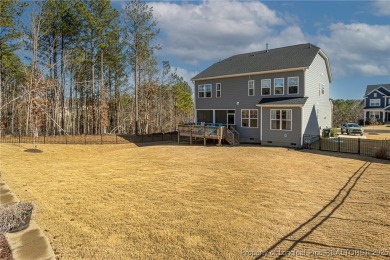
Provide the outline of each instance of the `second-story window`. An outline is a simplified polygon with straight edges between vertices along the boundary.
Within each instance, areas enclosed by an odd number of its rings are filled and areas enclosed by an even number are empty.
[[[298,94],[299,84],[299,78],[297,77],[289,77],[288,80],[288,94]]]
[[[203,85],[198,85],[198,98],[211,98],[212,96],[212,88],[211,84],[205,84]]]
[[[283,95],[284,93],[284,78],[275,78],[274,81],[274,94],[277,95]]]
[[[374,93],[373,96],[374,97],[376,98],[377,97],[377,93]]]
[[[216,98],[220,98],[221,96],[221,83],[216,83]]]
[[[261,81],[261,95],[270,95],[271,93],[271,80],[269,79],[264,79],[262,80]]]
[[[248,83],[248,96],[254,96],[255,87],[254,80],[249,80]]]
[[[380,106],[380,99],[370,99],[370,106]]]

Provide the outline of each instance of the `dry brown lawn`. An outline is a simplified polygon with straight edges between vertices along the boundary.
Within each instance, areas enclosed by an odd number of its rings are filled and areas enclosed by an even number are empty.
[[[358,254],[373,258],[390,257],[390,165],[388,161],[382,161],[371,158],[333,153],[311,152],[259,146],[218,147],[214,146],[194,146],[170,144],[138,147],[134,145],[37,145],[43,153],[29,153],[24,151],[32,146],[22,146],[1,144],[1,176],[21,201],[32,201],[39,207],[34,218],[51,241],[59,257],[66,259],[253,259],[256,254],[270,250],[266,257],[275,258],[275,254],[288,252],[306,258],[352,255]]]
[[[378,125],[374,126],[368,126],[364,127],[365,135],[367,139],[384,140],[390,140],[390,125]]]

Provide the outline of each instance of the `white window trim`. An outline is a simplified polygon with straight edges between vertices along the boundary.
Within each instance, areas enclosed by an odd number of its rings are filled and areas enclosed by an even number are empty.
[[[296,76],[292,77],[288,77],[287,82],[287,89],[288,95],[295,95],[299,94],[299,76]],[[289,83],[289,79],[290,79],[292,78],[297,78],[297,93],[290,93],[290,88],[288,87],[290,87]]]
[[[198,98],[212,98],[212,84],[200,84],[199,86],[198,84]],[[210,86],[210,95],[211,93],[210,97],[206,97],[205,93],[207,92],[205,91],[203,91],[204,95],[205,96],[201,97],[199,95],[201,92],[199,90],[200,86]]]
[[[379,119],[380,119],[380,111],[369,111],[369,119],[373,118],[371,117],[375,117]]]
[[[221,98],[222,94],[222,90],[221,83],[216,83],[216,98]],[[219,85],[219,89],[218,91],[218,87]],[[218,97],[218,93],[219,91],[219,95]]]
[[[253,80],[249,80],[248,83],[248,96],[255,96],[255,81]],[[253,89],[253,95],[250,95],[250,89]],[[250,83],[253,82],[253,88],[250,88]]]
[[[381,99],[370,99],[370,107],[380,107],[380,102],[381,104],[380,100]],[[374,102],[372,101],[375,101],[375,104],[373,104]]]
[[[373,93],[373,97],[376,98],[377,97],[377,93],[375,93],[377,92]]]
[[[240,113],[241,121],[241,127],[244,128],[258,128],[259,122],[258,123],[259,119],[258,120],[259,116],[259,112],[258,109],[241,109],[241,115]],[[248,110],[249,112],[249,118],[244,118],[247,119],[248,119],[249,125],[249,126],[243,126],[242,121],[243,117],[242,119],[242,111],[244,110]],[[250,121],[251,119],[255,119],[253,118],[251,118],[250,115],[251,115],[250,111],[257,111],[257,116],[256,118],[257,122],[256,127],[254,127],[250,126]]]
[[[284,95],[284,84],[285,86],[284,82],[284,78],[276,78],[274,80],[274,95]],[[281,79],[283,80],[283,86],[282,90],[283,88],[282,94],[276,94],[276,83],[275,85],[276,80],[280,80]]]
[[[272,80],[270,79],[262,79],[261,81],[261,95],[264,96],[268,96],[272,94],[271,86],[272,84]],[[269,83],[269,87],[263,87],[263,81],[268,81]],[[269,90],[269,94],[263,94],[263,91],[262,90],[265,89],[268,88]]]
[[[292,109],[271,109],[270,112],[270,130],[273,131],[287,131],[291,132],[293,128],[292,125],[293,127],[293,118]],[[290,130],[286,129],[282,129],[281,126],[282,128],[282,117],[278,120],[280,120],[280,128],[278,129],[272,129],[272,120],[276,120],[274,119],[272,119],[272,111],[280,111],[281,115],[283,110],[290,111],[291,115],[291,121],[290,119],[291,124],[291,128]]]

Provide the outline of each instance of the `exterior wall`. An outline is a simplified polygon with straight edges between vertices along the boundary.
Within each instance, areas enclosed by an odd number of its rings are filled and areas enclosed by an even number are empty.
[[[386,102],[386,96],[377,91],[374,91],[367,96],[366,95],[365,102],[365,108],[383,108],[385,107],[387,103]],[[370,100],[373,99],[380,99],[380,105],[378,106],[371,106],[370,104]],[[377,95],[375,98],[375,94]]]
[[[297,147],[301,146],[301,138],[302,126],[301,122],[302,108],[298,107],[291,108],[287,107],[264,107],[261,109],[262,111],[263,125],[262,130],[262,140],[261,144],[263,145],[284,146]],[[291,130],[271,130],[271,119],[270,121],[271,113],[271,109],[292,109],[292,125]]]
[[[386,113],[385,112],[386,106],[387,108],[390,104],[390,97],[385,94],[380,93],[382,92],[382,91],[386,93],[387,92],[385,89],[379,88],[370,93],[366,96],[365,97],[365,101],[364,105],[365,109],[363,110],[367,113],[365,113],[365,121],[369,121],[371,120],[370,116],[370,112],[374,112],[378,113],[380,110],[380,116],[379,120],[385,122],[389,119]],[[372,106],[369,101],[373,99],[379,99],[381,103],[377,106]]]
[[[240,134],[241,142],[260,142],[260,124],[261,120],[260,115],[260,109],[256,106],[262,98],[293,97],[304,97],[304,72],[300,70],[294,72],[278,73],[230,78],[195,81],[195,105],[196,109],[218,109],[235,110],[235,116],[236,128]],[[241,109],[258,109],[258,127],[256,128],[241,127]],[[198,86],[204,84],[212,84],[212,98],[198,98]],[[287,83],[288,77],[299,77],[299,85],[298,94],[288,94],[288,87]],[[284,95],[274,95],[274,78],[284,78]],[[261,96],[261,79],[271,79],[271,95]],[[254,80],[255,86],[254,96],[248,96],[248,80]],[[221,82],[221,97],[216,99],[216,84]]]
[[[318,53],[310,67],[305,73],[305,95],[308,99],[303,110],[303,121],[302,123],[304,127],[303,134],[320,135],[322,129],[332,127],[331,114],[331,104],[329,100],[330,85],[328,71],[327,73],[326,63],[323,57]],[[324,94],[320,94],[322,86],[324,87]]]

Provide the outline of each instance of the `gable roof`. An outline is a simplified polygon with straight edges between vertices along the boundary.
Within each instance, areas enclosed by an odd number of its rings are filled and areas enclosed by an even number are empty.
[[[371,93],[376,90],[377,90],[382,93],[386,95],[390,95],[390,84],[378,84],[376,85],[367,85],[366,92],[365,91],[365,96],[369,95]],[[381,90],[382,89],[384,90]]]
[[[267,72],[288,71],[309,68],[317,54],[319,54],[325,59],[329,76],[329,81],[331,81],[331,76],[329,64],[327,56],[322,51],[320,48],[309,43],[303,44],[267,50],[235,55],[220,61],[212,65],[195,76],[192,80],[196,80],[216,78],[221,78],[245,75],[261,74]]]
[[[303,106],[306,102],[308,98],[309,97],[289,97],[285,98],[262,98],[258,104],[257,106]]]

